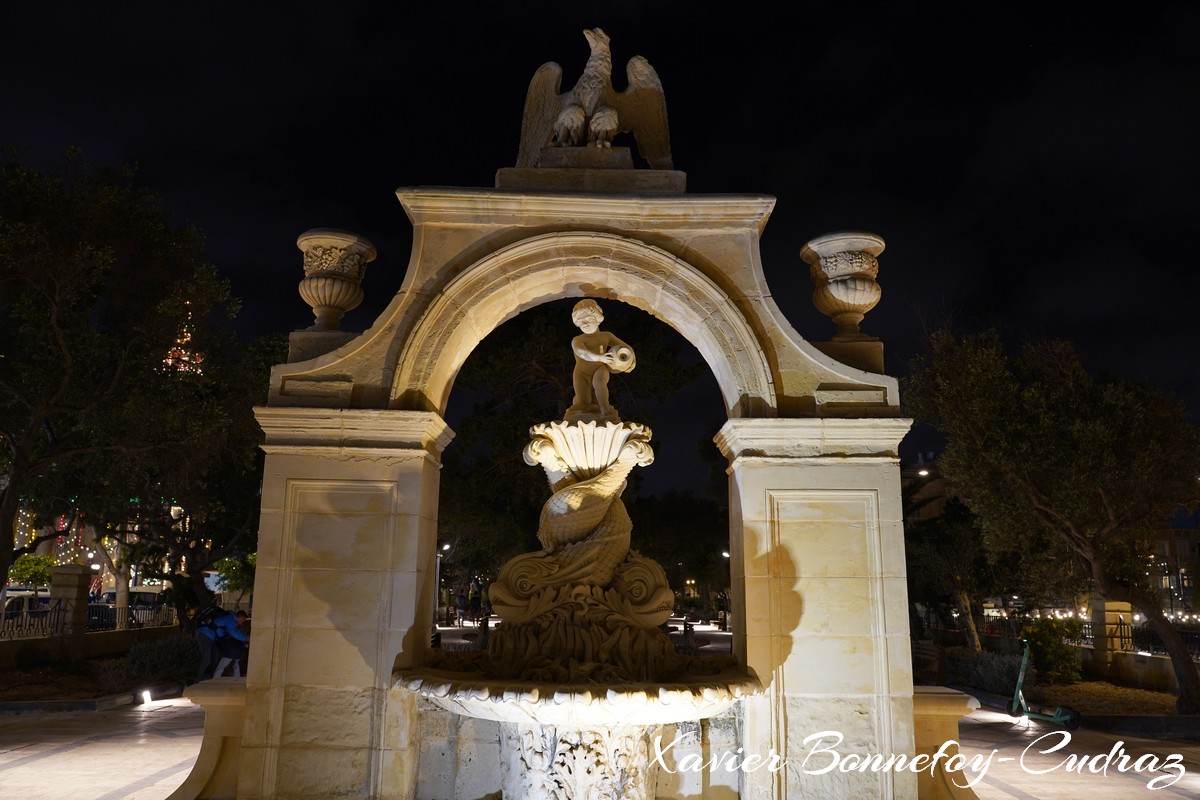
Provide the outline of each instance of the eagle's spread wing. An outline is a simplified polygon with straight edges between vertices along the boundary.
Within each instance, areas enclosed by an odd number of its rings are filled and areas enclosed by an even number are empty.
[[[562,77],[562,68],[556,62],[547,62],[540,67],[531,80],[527,94],[522,121],[522,128],[516,167],[536,167],[540,151],[548,144],[553,134],[555,121],[561,110],[562,100],[559,93]]]
[[[606,101],[617,110],[619,127],[622,132],[632,131],[639,153],[653,169],[673,169],[664,93],[657,73],[643,56],[635,56],[628,62],[626,70],[628,82],[627,88],[621,93],[612,92]]]

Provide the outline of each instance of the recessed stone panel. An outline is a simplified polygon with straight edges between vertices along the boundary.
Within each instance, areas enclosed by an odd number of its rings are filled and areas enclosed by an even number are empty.
[[[286,684],[301,684],[321,686],[349,686],[370,687],[376,684],[375,666],[378,658],[378,635],[375,631],[291,628],[287,632],[284,666]]]
[[[793,635],[792,655],[784,668],[784,679],[788,691],[816,695],[842,696],[849,695],[869,695],[883,690],[882,683],[887,680],[885,654],[880,652],[885,645],[869,636]]]
[[[299,568],[354,569],[382,568],[387,562],[394,534],[390,518],[383,515],[356,515],[343,517],[321,514],[291,516],[292,565]]]
[[[301,514],[329,514],[341,517],[358,514],[384,514],[393,512],[396,502],[396,485],[390,481],[360,481],[330,480],[326,481],[294,481],[289,484],[291,495],[289,510]]]
[[[387,573],[357,569],[330,570],[326,569],[298,569],[293,572],[289,602],[285,616],[290,626],[303,628],[378,629],[382,612],[387,599],[383,592]]]

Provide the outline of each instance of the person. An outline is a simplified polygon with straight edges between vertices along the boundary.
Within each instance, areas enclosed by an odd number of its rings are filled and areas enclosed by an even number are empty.
[[[246,619],[246,612],[240,610],[235,613],[223,611],[204,624],[197,625],[195,632],[195,639],[200,649],[200,662],[197,669],[196,682],[212,677],[215,672],[213,668],[215,659],[225,657],[220,645],[221,640],[228,638],[244,644],[249,641],[249,636],[239,629],[239,624]],[[225,645],[226,652],[230,649],[229,645]]]
[[[482,586],[477,578],[471,582],[469,598],[469,617],[474,625],[478,625],[482,614]]]
[[[683,647],[683,652],[690,655],[696,655],[698,652],[698,645],[695,634],[694,627],[691,623],[685,620],[684,624]]]
[[[457,615],[458,627],[463,627],[464,621],[468,608],[468,597],[461,588],[458,592],[456,600]]]
[[[576,304],[572,311],[572,320],[583,332],[573,338],[571,345],[575,358],[575,365],[572,377],[574,397],[572,404],[566,415],[568,419],[598,412],[600,419],[619,419],[616,410],[609,405],[608,383],[611,372],[628,372],[634,369],[636,361],[633,349],[610,332],[598,330],[604,316],[595,300],[585,299]]]
[[[224,677],[227,670],[232,663],[232,677],[241,677],[241,660],[245,652],[246,644],[228,637],[223,637],[217,643],[217,652],[219,659],[211,677]]]

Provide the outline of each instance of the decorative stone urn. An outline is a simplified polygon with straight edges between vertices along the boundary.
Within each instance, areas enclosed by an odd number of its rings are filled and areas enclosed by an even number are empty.
[[[357,307],[363,299],[361,284],[367,265],[376,258],[377,252],[373,244],[363,237],[351,232],[333,229],[312,229],[300,235],[296,244],[302,252],[305,277],[299,284],[299,291],[302,297],[313,309],[316,323],[307,330],[336,332],[345,313]]]
[[[828,234],[810,241],[801,251],[801,258],[810,265],[810,272],[814,285],[813,302],[817,309],[831,318],[839,330],[830,340],[837,342],[878,341],[860,331],[859,326],[865,314],[877,304],[881,297],[881,289],[876,280],[878,269],[877,257],[884,249],[884,240],[874,234],[858,232]]]

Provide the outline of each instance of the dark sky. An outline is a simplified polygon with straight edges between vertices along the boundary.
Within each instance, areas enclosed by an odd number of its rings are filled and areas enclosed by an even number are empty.
[[[1092,370],[1143,379],[1180,394],[1197,416],[1200,400],[1196,371],[1199,222],[1193,192],[1200,181],[1200,3],[977,3],[823,2],[780,4],[681,2],[539,3],[371,3],[29,3],[6,9],[0,64],[0,139],[35,164],[49,162],[74,143],[96,164],[132,162],[178,217],[205,231],[209,258],[231,275],[246,307],[241,325],[251,334],[310,325],[311,313],[295,290],[302,271],[295,236],[313,227],[341,227],[367,235],[381,251],[366,280],[367,299],[344,325],[364,329],[399,287],[408,258],[411,229],[393,191],[399,185],[491,186],[496,169],[514,164],[525,87],[542,62],[559,61],[569,87],[588,57],[583,27],[603,26],[612,39],[615,83],[621,86],[627,59],[641,53],[655,66],[665,86],[675,166],[687,173],[689,192],[767,193],[779,199],[763,240],[766,276],[780,307],[803,336],[823,340],[834,328],[812,307],[810,278],[797,253],[807,240],[834,230],[868,230],[888,241],[879,264],[883,298],[862,327],[886,342],[888,371],[899,375],[913,353],[923,324],[953,315],[963,325],[1074,339]]]

